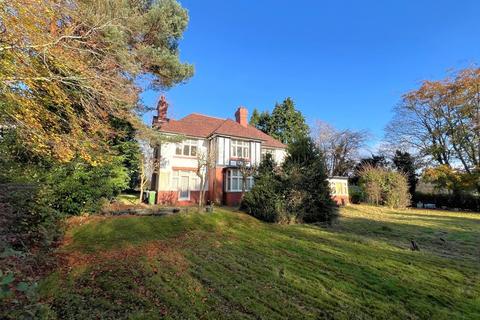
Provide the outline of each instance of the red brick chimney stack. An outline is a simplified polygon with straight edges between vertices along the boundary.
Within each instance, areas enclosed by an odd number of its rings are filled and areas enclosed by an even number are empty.
[[[241,125],[245,127],[249,126],[248,125],[248,110],[244,107],[239,107],[235,113],[236,121],[237,122]]]
[[[168,103],[166,100],[165,96],[162,95],[157,105],[157,121],[160,123],[166,122],[167,121],[167,117]]]

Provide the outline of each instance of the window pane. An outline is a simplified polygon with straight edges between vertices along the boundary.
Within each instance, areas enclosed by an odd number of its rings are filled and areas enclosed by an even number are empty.
[[[188,156],[189,154],[190,146],[188,145],[184,145],[183,150],[183,154]]]
[[[189,155],[193,156],[196,156],[197,154],[197,146],[191,146],[191,154]]]
[[[182,146],[179,144],[177,144],[176,147],[176,155],[181,155],[182,153]]]
[[[232,186],[231,190],[233,191],[237,191],[239,188],[239,179],[237,178],[232,178]]]

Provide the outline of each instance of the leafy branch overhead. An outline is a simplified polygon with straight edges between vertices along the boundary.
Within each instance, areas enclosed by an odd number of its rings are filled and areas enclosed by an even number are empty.
[[[146,135],[153,135],[139,117],[144,108],[139,102],[140,87],[137,80],[148,81],[149,86],[158,89],[168,88],[193,76],[193,65],[180,62],[178,44],[188,23],[188,13],[174,0],[145,1],[39,0],[8,0],[3,2],[0,14],[1,25],[0,70],[1,124],[7,124],[18,132],[22,142],[35,154],[46,156],[62,161],[70,161],[76,154],[88,161],[105,157],[110,151],[106,141],[114,129],[110,124],[111,117],[126,120]]]

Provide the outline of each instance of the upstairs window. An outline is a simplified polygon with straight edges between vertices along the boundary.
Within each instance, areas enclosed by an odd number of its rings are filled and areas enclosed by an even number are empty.
[[[231,155],[233,158],[237,158],[248,159],[249,157],[249,151],[250,143],[246,141],[236,140],[232,140],[231,143]]]
[[[197,155],[198,141],[196,140],[186,140],[181,143],[176,144],[176,150],[174,154],[183,156],[196,157]]]

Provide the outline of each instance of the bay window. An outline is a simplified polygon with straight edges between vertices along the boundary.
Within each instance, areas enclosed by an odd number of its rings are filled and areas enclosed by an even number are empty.
[[[235,140],[231,140],[231,156],[234,158],[240,158],[247,159],[249,158],[249,154],[250,144],[248,141]]]
[[[239,169],[230,169],[227,171],[226,182],[226,191],[231,192],[242,192],[243,177]],[[247,177],[246,186],[246,190],[244,191],[249,191],[253,187],[254,181],[253,177]]]

